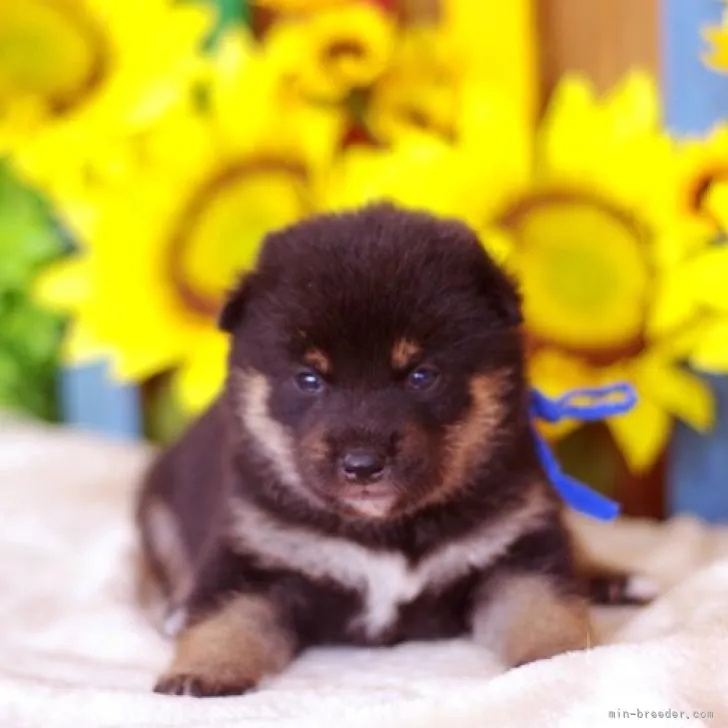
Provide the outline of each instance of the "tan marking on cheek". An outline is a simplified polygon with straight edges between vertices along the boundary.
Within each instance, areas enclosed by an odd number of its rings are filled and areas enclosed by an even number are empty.
[[[422,349],[417,343],[409,339],[403,338],[396,341],[392,347],[391,356],[391,364],[393,368],[399,370],[404,369],[411,365],[415,357],[421,354]]]
[[[236,595],[213,613],[183,630],[177,640],[175,653],[171,666],[159,680],[156,688],[162,692],[184,691],[184,684],[196,684],[195,694],[209,695],[242,692],[257,685],[264,677],[281,672],[291,661],[295,652],[295,643],[292,635],[282,624],[273,606],[264,598],[253,595]]]
[[[436,455],[438,451],[438,441],[424,432],[416,422],[406,420],[402,425],[402,435],[398,457],[406,461],[416,461],[425,467],[424,471],[431,476],[436,471],[437,465]],[[390,514],[396,516],[414,512],[424,504],[431,502],[426,496],[423,504],[423,489],[427,489],[430,482],[426,476],[424,481],[414,484],[415,487],[408,487],[395,480],[394,485],[397,492],[397,498]]]
[[[311,348],[306,351],[303,358],[304,363],[318,372],[322,374],[330,374],[332,370],[331,360],[319,348]]]
[[[293,438],[284,426],[272,417],[269,410],[270,384],[264,375],[253,370],[236,370],[234,374],[235,382],[236,411],[245,428],[254,438],[260,452],[265,455],[283,482],[294,487],[300,487],[301,479],[295,462]]]
[[[463,485],[472,469],[484,461],[490,453],[493,441],[496,437],[504,416],[503,398],[510,383],[510,371],[504,370],[490,374],[477,375],[471,380],[470,391],[472,402],[470,410],[462,421],[450,427],[445,437],[445,457],[443,481],[435,495],[435,499],[443,499]]]
[[[510,667],[546,658],[569,651],[587,648],[592,644],[592,631],[589,619],[587,602],[582,597],[561,595],[549,578],[543,575],[513,573],[500,576],[496,583],[488,585],[489,597],[474,611],[472,628],[475,641],[492,650]]]
[[[301,451],[306,460],[310,463],[317,465],[324,463],[330,458],[331,453],[330,448],[325,439],[324,427],[313,427],[301,439]]]

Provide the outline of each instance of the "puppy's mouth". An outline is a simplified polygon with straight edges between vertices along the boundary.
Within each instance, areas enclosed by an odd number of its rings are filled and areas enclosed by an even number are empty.
[[[397,500],[397,492],[393,487],[382,480],[365,484],[348,484],[342,488],[338,496],[338,500],[342,507],[343,511],[349,515],[362,516],[372,518],[384,518],[392,512]]]

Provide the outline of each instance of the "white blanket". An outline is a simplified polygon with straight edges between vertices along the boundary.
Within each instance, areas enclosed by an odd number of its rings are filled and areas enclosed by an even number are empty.
[[[130,515],[130,493],[149,453],[141,446],[113,443],[72,431],[4,424],[0,432],[0,728],[170,728],[174,727],[319,728],[342,725],[351,728],[591,727],[637,725],[728,728],[728,529],[713,529],[685,516],[662,525],[626,520],[611,525],[576,520],[595,551],[650,574],[664,586],[666,594],[648,608],[597,615],[606,644],[506,672],[489,656],[462,641],[374,650],[320,650],[305,655],[286,674],[246,697],[203,699],[157,696],[149,688],[170,655],[170,645],[157,635],[134,606],[132,592],[133,534]]]

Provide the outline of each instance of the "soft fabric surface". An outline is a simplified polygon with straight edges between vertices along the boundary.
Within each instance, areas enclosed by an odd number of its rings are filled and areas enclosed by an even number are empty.
[[[507,672],[466,642],[405,646],[389,650],[322,650],[305,655],[291,670],[256,693],[238,698],[201,699],[158,696],[150,692],[151,683],[170,655],[170,645],[157,635],[133,604],[133,534],[130,517],[131,491],[149,453],[139,446],[110,443],[81,433],[6,424],[0,427],[0,728],[78,728],[212,726],[323,728],[344,725],[348,728],[513,727],[652,725],[728,728],[728,530],[711,528],[684,516],[663,525],[626,520],[613,524],[577,521],[594,550],[644,571],[661,582],[666,594],[647,609],[612,612],[598,621],[607,644]],[[638,711],[685,711],[686,718],[639,717]],[[635,716],[610,718],[610,711],[627,711]],[[713,712],[713,719],[696,717],[693,712]]]

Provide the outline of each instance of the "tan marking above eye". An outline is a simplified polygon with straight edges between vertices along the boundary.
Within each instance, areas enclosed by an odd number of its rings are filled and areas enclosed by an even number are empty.
[[[412,364],[414,359],[423,352],[420,345],[410,339],[402,338],[394,342],[391,353],[391,363],[393,368],[400,370],[405,369]]]
[[[329,374],[332,368],[331,361],[320,349],[312,348],[305,352],[303,359],[305,364],[311,367],[321,374]]]

